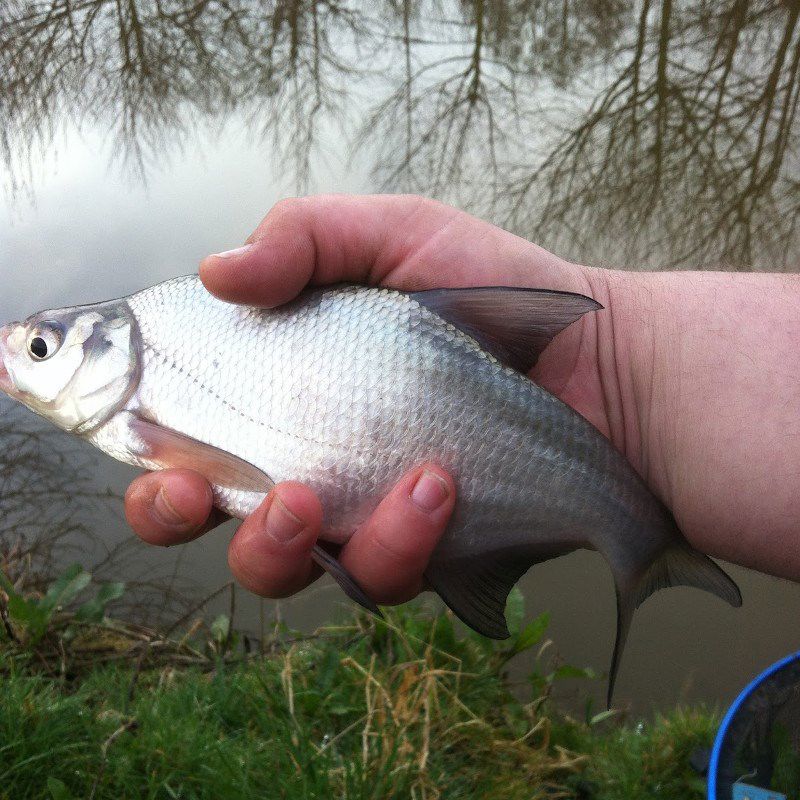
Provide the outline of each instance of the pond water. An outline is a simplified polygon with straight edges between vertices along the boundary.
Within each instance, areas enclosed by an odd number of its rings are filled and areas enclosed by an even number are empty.
[[[537,0],[389,1],[365,4],[335,0],[54,0],[48,3],[10,0],[0,10],[0,320],[20,318],[37,309],[116,297],[195,268],[201,256],[238,245],[280,196],[309,192],[413,191],[452,202],[577,261],[639,269],[706,268],[788,270],[800,265],[797,224],[800,207],[797,110],[800,96],[798,3],[780,2],[581,2]],[[657,595],[638,612],[618,682],[617,701],[644,710],[686,700],[726,701],[760,668],[798,646],[799,586],[734,568],[746,605],[735,612],[705,594],[683,589]],[[600,557],[582,553],[538,567],[522,581],[529,616],[546,608],[552,615],[551,637],[567,662],[607,669],[615,618],[612,582]],[[182,549],[168,552],[129,548],[114,566],[132,579],[164,575],[205,594],[228,580],[225,553],[228,527]],[[324,582],[281,606],[282,615],[306,629],[328,620],[340,594]],[[126,536],[117,511],[90,514],[100,544],[86,545],[89,561]],[[133,471],[99,459],[89,483],[122,491]],[[258,629],[260,604],[240,591],[236,602],[238,623]]]

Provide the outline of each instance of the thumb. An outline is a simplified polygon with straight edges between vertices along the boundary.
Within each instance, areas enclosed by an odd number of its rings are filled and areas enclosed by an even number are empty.
[[[287,199],[276,204],[249,238],[246,246],[206,257],[200,264],[200,278],[211,293],[226,301],[272,308],[291,300],[308,284],[326,284],[348,281],[363,283],[378,283],[403,259],[400,249],[387,244],[391,233],[403,228],[402,224],[424,200],[416,197],[342,195]]]

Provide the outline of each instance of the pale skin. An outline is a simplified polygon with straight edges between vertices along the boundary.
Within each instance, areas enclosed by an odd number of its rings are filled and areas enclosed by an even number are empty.
[[[227,301],[273,308],[291,299],[306,286],[348,281],[408,290],[485,285],[534,287],[575,291],[596,298],[606,309],[588,315],[557,337],[529,376],[580,412],[614,443],[673,512],[688,541],[707,554],[793,580],[800,577],[800,275],[705,272],[633,272],[599,269],[571,263],[521,238],[450,207],[414,196],[318,196],[282,201],[272,209],[241,249],[204,258],[199,275],[210,292]],[[458,487],[436,464],[424,464],[406,474],[341,551],[341,562],[377,603],[399,603],[424,589],[423,571],[452,511]],[[241,525],[229,546],[229,563],[236,580],[260,596],[281,597],[295,593],[319,576],[310,551],[325,527],[320,503],[308,487],[291,482],[278,485],[257,511]],[[125,500],[129,523],[145,541],[162,546],[186,542],[210,531],[221,519],[211,506],[211,489],[200,475],[182,469],[144,475],[132,483]]]

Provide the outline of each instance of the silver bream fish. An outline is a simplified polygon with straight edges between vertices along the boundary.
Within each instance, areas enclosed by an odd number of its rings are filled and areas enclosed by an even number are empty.
[[[679,584],[704,588],[735,606],[742,604],[738,588],[715,563],[689,546],[672,517],[618,451],[584,418],[524,376],[553,336],[585,313],[602,308],[592,299],[571,293],[497,287],[414,292],[347,286],[310,290],[289,304],[271,311],[232,305],[213,298],[195,276],[174,279],[120,300],[41,313],[0,330],[0,389],[65,430],[84,438],[117,459],[147,469],[187,466],[204,474],[214,488],[215,504],[224,511],[241,519],[257,508],[273,484],[292,478],[317,491],[325,511],[326,541],[343,544],[405,471],[431,459],[451,472],[458,486],[455,514],[429,565],[425,578],[455,613],[476,631],[495,639],[508,636],[503,610],[509,590],[532,565],[583,547],[601,552],[611,567],[617,591],[618,627],[609,680],[609,699],[634,609],[656,589]],[[328,552],[318,547],[314,555],[353,598],[374,610],[374,604]]]

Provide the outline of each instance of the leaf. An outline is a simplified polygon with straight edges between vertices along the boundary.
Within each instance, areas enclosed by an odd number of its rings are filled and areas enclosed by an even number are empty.
[[[109,603],[123,596],[126,587],[123,582],[113,582],[101,585],[96,596],[95,600],[101,603],[105,606]]]
[[[340,655],[335,649],[331,649],[326,654],[319,667],[317,682],[317,687],[320,692],[327,693],[332,685],[340,664]]]
[[[550,674],[550,680],[573,679],[594,679],[597,677],[595,672],[590,668],[582,668],[567,664],[563,664]]]
[[[508,630],[512,636],[517,635],[521,628],[524,615],[524,597],[519,587],[515,585],[509,593],[506,605],[505,613]]]
[[[61,780],[51,777],[47,777],[47,787],[53,800],[73,800],[73,796],[65,784]]]
[[[77,619],[84,622],[93,622],[97,623],[102,621],[105,615],[106,606],[114,600],[118,599],[124,594],[125,588],[125,584],[120,582],[114,582],[101,585],[94,599],[83,604],[78,610],[76,614]]]
[[[599,724],[617,714],[619,712],[615,709],[607,709],[592,716],[589,721],[589,726],[594,726]]]
[[[88,585],[92,576],[78,564],[72,564],[50,587],[44,598],[39,602],[39,606],[48,612],[48,619],[55,610],[68,604]]]
[[[10,618],[26,630],[35,644],[46,632],[50,616],[47,611],[43,609],[36,603],[25,599],[18,595],[9,598],[8,611]]]
[[[18,595],[13,585],[9,579],[1,569],[0,571],[0,587],[5,593],[9,595],[9,597]]]
[[[345,716],[357,712],[360,708],[339,702],[335,702],[326,709],[333,716]]]
[[[211,625],[210,629],[213,640],[219,644],[224,643],[228,638],[230,630],[230,620],[228,616],[223,614],[218,616]]]
[[[526,626],[517,636],[514,642],[513,649],[515,653],[520,653],[530,648],[539,642],[545,634],[549,624],[550,618],[548,612],[543,612]]]
[[[448,653],[452,652],[456,645],[456,641],[455,628],[451,617],[447,615],[439,615],[433,622],[432,629],[434,645],[439,649]]]
[[[539,673],[534,671],[528,677],[532,689],[533,697],[537,698],[543,696],[547,693],[548,682],[546,678]]]

